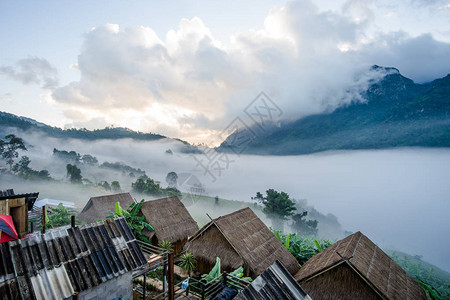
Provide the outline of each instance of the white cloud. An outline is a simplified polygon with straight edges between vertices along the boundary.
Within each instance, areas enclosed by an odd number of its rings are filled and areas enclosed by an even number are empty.
[[[58,83],[58,76],[57,71],[46,59],[37,57],[30,57],[23,59],[19,60],[14,66],[0,66],[0,74],[1,74],[9,78],[20,82],[27,85],[30,84],[35,84],[42,85],[43,88],[48,89],[53,89],[57,87]]]
[[[242,113],[242,109],[261,91],[266,91],[285,112],[284,117],[290,119],[335,108],[341,104],[358,98],[371,76],[381,76],[376,72],[366,72],[374,64],[397,67],[405,75],[419,81],[425,81],[446,75],[450,67],[448,58],[449,44],[437,41],[429,34],[414,37],[405,32],[377,32],[377,2],[363,2],[350,0],[343,5],[340,11],[321,10],[309,1],[293,2],[281,7],[274,7],[264,21],[264,27],[259,30],[240,31],[228,41],[218,41],[199,18],[182,19],[177,30],[171,30],[161,39],[151,28],[142,26],[121,28],[117,25],[108,24],[94,28],[86,34],[77,65],[81,79],[56,89],[52,97],[67,108],[66,116],[74,120],[74,125],[108,123],[195,140],[204,139],[206,131],[211,138],[237,116]],[[396,7],[392,5],[389,9],[395,17]]]

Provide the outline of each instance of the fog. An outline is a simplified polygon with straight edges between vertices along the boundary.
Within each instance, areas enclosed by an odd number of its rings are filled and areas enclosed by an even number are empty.
[[[206,162],[206,156],[179,153],[180,142],[168,139],[154,142],[138,142],[130,140],[103,140],[92,142],[77,140],[60,140],[29,133],[15,132],[27,142],[29,150],[20,154],[30,156],[32,169],[48,169],[51,176],[60,181],[50,182],[20,181],[14,177],[0,175],[0,189],[14,188],[16,192],[21,193],[40,191],[40,198],[51,198],[74,202],[81,209],[90,197],[110,193],[99,187],[78,187],[67,182],[65,163],[52,157],[53,148],[93,155],[101,162],[123,162],[133,167],[145,170],[148,176],[166,186],[165,178],[168,172],[174,171],[180,175],[178,184],[181,191],[189,191],[186,176],[191,176],[203,184],[205,194],[231,200],[251,201],[251,197],[270,188],[286,192],[294,199],[304,199],[323,214],[331,213],[337,217],[344,230],[363,232],[383,249],[399,250],[412,254],[422,255],[424,259],[450,272],[450,258],[448,252],[450,245],[448,234],[450,227],[449,209],[450,187],[450,149],[405,148],[388,150],[347,151],[329,152],[307,155],[277,157],[245,155],[229,157],[229,165],[219,172],[210,168],[215,180],[199,166],[198,161]],[[82,176],[93,182],[118,180],[124,191],[130,191],[133,179],[123,173],[95,167],[81,166]],[[209,211],[205,208],[195,206],[199,215]],[[210,212],[212,217],[225,211]],[[170,148],[175,154],[164,153]]]

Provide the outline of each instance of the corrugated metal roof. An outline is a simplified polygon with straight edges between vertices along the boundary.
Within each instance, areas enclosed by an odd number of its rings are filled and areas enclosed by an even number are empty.
[[[0,249],[0,299],[60,299],[69,297],[75,292],[79,292],[90,289],[104,282],[128,272],[137,272],[142,268],[146,268],[147,262],[124,218],[117,219],[94,223],[73,228],[63,227],[51,230],[44,234],[35,233],[24,239],[1,244]]]
[[[282,300],[286,299],[293,300],[311,300],[311,299],[282,264],[282,263],[277,260],[266,270],[259,276],[245,289],[238,294],[234,299],[239,300],[268,299],[275,299]]]
[[[40,192],[21,194],[15,194],[13,189],[9,189],[5,191],[0,191],[0,200],[2,200],[24,198],[26,199],[27,207],[28,211],[32,210],[34,204]]]

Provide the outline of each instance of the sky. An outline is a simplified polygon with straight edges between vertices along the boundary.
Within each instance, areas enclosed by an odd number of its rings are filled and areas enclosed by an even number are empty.
[[[222,131],[237,117],[242,116],[245,109],[260,92],[265,92],[280,109],[283,119],[290,120],[331,109],[358,98],[371,78],[383,76],[370,70],[373,64],[398,68],[402,74],[418,83],[424,83],[446,76],[450,71],[450,0],[340,1],[319,0],[315,1],[138,1],[0,1],[0,110],[28,117],[47,124],[64,128],[103,128],[107,126],[125,127],[135,130],[158,133],[195,143],[218,144]]]

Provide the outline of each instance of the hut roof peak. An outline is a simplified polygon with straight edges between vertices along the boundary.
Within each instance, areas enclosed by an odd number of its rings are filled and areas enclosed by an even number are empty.
[[[404,299],[422,299],[423,290],[413,279],[380,248],[376,245],[367,237],[359,231],[337,242],[328,248],[317,254],[305,263],[294,277],[300,283],[306,282],[338,266],[344,262],[377,293],[381,296],[389,299],[394,298],[393,295],[400,295]]]

